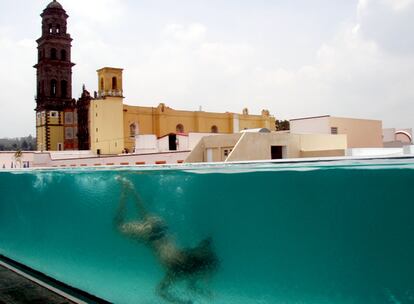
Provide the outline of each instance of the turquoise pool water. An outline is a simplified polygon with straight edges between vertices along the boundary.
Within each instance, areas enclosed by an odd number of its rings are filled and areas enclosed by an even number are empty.
[[[189,291],[183,282],[175,285],[172,291],[177,297],[199,303],[256,303],[263,304],[286,303],[414,303],[414,159],[351,161],[319,163],[273,164],[269,163],[202,166],[123,168],[114,169],[35,170],[14,172],[0,172],[0,253],[68,284],[115,303],[167,303],[156,294],[156,287],[163,277],[165,272],[151,249],[143,243],[123,236],[114,227],[113,222],[119,202],[121,187],[115,176],[121,176],[131,181],[150,212],[163,218],[169,226],[169,231],[180,247],[193,247],[208,236],[212,238],[214,250],[220,260],[219,269],[207,280],[200,283],[204,290],[211,290],[212,296],[206,297]],[[128,211],[131,220],[136,213],[130,198]]]

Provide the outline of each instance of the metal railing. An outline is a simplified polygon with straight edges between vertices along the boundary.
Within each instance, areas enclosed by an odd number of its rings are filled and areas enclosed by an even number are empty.
[[[98,98],[106,97],[110,96],[111,97],[122,97],[122,91],[120,90],[111,90],[107,91],[102,91],[98,92]]]

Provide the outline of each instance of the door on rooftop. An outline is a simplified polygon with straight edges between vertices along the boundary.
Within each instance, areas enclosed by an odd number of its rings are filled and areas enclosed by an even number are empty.
[[[271,146],[271,159],[282,159],[283,157],[283,146]]]
[[[177,149],[177,138],[175,134],[171,134],[170,136],[169,134],[169,150],[172,151],[176,151]]]

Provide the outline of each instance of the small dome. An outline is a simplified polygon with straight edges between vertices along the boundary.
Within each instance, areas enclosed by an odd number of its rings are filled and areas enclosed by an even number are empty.
[[[62,5],[58,2],[55,0],[52,1],[52,2],[48,4],[47,9],[51,8],[58,9],[63,9]]]

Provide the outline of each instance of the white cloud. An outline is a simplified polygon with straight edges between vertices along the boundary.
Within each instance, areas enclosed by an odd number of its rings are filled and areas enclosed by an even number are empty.
[[[73,75],[73,96],[78,97],[83,82],[91,92],[97,88],[96,69],[105,66],[116,66],[124,68],[124,91],[127,104],[156,106],[160,101],[178,109],[196,110],[201,104],[206,111],[240,111],[247,106],[251,113],[260,113],[260,109],[267,108],[277,117],[288,118],[310,115],[328,114],[383,119],[386,126],[413,127],[411,116],[414,111],[414,90],[410,88],[414,82],[414,34],[414,0],[360,0],[354,12],[331,39],[325,40],[316,51],[292,49],[292,54],[281,55],[278,44],[286,50],[292,40],[290,29],[286,27],[284,36],[275,36],[272,27],[261,28],[262,32],[256,34],[266,36],[270,44],[261,44],[250,41],[241,34],[229,36],[216,34],[213,23],[197,20],[161,20],[158,28],[148,28],[150,39],[142,38],[143,31],[135,19],[136,12],[130,10],[126,0],[70,0],[63,4],[70,15],[69,30],[73,38],[73,59],[76,64]],[[0,113],[8,113],[22,109],[27,109],[14,115],[2,115],[0,137],[9,134],[23,135],[34,128],[33,116],[35,83],[34,70],[30,68],[36,60],[35,42],[25,37],[15,37],[12,27],[0,28],[0,64],[10,73],[0,81],[9,89],[1,91]],[[307,55],[306,63],[294,65],[295,56]],[[16,129],[25,130],[13,133],[5,127],[14,124]],[[24,125],[16,125],[16,121],[24,121]]]
[[[398,11],[402,11],[409,8],[413,5],[414,5],[414,1],[412,0],[385,0],[386,3],[391,6],[394,10]]]
[[[358,20],[361,32],[366,39],[374,41],[387,51],[401,55],[411,54],[414,50],[413,22],[414,18],[414,0],[361,0],[358,9]]]
[[[83,19],[88,22],[92,21],[101,25],[105,25],[109,26],[115,22],[122,18],[125,13],[125,8],[123,0],[72,0],[64,2],[64,8],[69,14],[75,18],[79,17]],[[86,29],[90,24],[84,28]]]
[[[19,40],[11,39],[10,29],[4,28],[0,28],[0,65],[4,73],[1,82],[2,86],[0,104],[1,122],[0,135],[6,136],[8,134],[16,135],[21,133],[20,129],[31,130],[30,134],[34,135],[34,111],[29,111],[35,108],[34,94],[35,82],[26,80],[28,79],[32,80],[36,70],[30,68],[23,71],[17,67],[11,58],[18,58],[19,64],[31,67],[35,61],[35,51],[32,56],[32,50],[36,50],[35,42],[25,39]],[[29,92],[22,99],[22,92]],[[28,106],[32,108],[28,111],[24,111]],[[31,102],[27,103],[27,96]],[[26,133],[21,135],[30,135]]]

